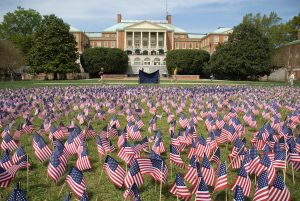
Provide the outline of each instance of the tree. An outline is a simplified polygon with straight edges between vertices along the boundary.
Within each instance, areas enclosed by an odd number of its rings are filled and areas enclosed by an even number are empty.
[[[244,80],[247,79],[256,79],[260,76],[269,75],[273,68],[271,60],[271,46],[267,37],[262,35],[262,34],[254,25],[247,23],[243,23],[233,28],[233,33],[229,35],[229,39],[228,42],[218,46],[215,53],[212,56],[209,65],[205,67],[205,73],[213,73],[217,78],[222,79]]]
[[[104,72],[112,74],[125,73],[127,69],[128,65],[128,55],[123,51],[117,48],[89,48],[91,49],[86,49],[83,53],[81,57],[81,61],[82,65],[86,72],[91,73],[98,73],[102,67],[103,69],[104,67]]]
[[[36,29],[40,24],[42,19],[42,16],[36,11],[32,9],[25,10],[24,8],[19,7],[13,12],[9,12],[3,16],[3,21],[0,25],[0,37],[4,39],[6,39],[14,43],[23,53],[25,57],[31,48],[33,37],[33,35]]]
[[[266,37],[268,37],[272,48],[272,50],[274,50],[281,47],[285,44],[290,41],[289,35],[287,31],[288,28],[286,24],[282,23],[282,19],[274,12],[272,12],[268,15],[263,15],[263,16],[259,13],[258,12],[255,16],[251,13],[247,14],[243,17],[243,23],[247,24],[251,24]]]
[[[70,27],[62,19],[58,18],[54,15],[44,16],[41,25],[37,29],[34,35],[33,45],[29,53],[28,58],[29,63],[34,71],[38,73],[44,72],[47,73],[60,73],[79,72],[80,70],[79,65],[75,63],[79,56],[77,52],[76,46],[76,42],[74,37],[69,31]]]
[[[10,41],[4,40],[0,40],[0,73],[5,74],[7,73],[10,74],[11,78],[12,82],[13,80],[13,75],[24,63],[23,56],[20,50],[15,47]]]
[[[289,39],[289,41],[293,41],[298,39],[298,32],[300,29],[300,13],[296,16],[295,16],[290,20],[286,23]]]
[[[177,66],[177,70],[178,74],[197,74],[199,75],[203,73],[203,68],[208,62],[210,58],[210,57],[209,53],[203,50],[202,50],[201,50],[179,49],[181,50],[173,50],[169,51],[166,57],[166,62],[167,68],[169,72],[173,72]]]

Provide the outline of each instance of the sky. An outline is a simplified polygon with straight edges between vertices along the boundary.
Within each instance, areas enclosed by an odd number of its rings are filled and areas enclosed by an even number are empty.
[[[118,13],[122,14],[123,20],[165,20],[166,16],[166,7],[169,14],[172,14],[172,23],[190,33],[208,33],[213,31],[219,27],[232,27],[239,24],[242,20],[243,16],[248,13],[255,13],[268,14],[273,11],[277,13],[282,18],[282,22],[286,22],[300,13],[300,0],[166,0],[150,0],[0,0],[0,21],[2,23],[4,15],[8,12],[13,12],[19,6],[27,9],[31,8],[37,11],[43,15],[54,14],[62,19],[71,26],[87,32],[100,32],[104,29],[116,23]]]

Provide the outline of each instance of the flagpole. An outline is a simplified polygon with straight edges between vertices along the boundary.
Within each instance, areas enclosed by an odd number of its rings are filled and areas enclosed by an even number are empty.
[[[105,168],[102,167],[100,175],[98,182],[98,184],[100,184],[102,177],[103,173],[103,169]]]
[[[292,172],[293,180],[293,184],[295,184],[294,170],[294,163],[292,163]]]
[[[287,153],[286,144],[286,140],[284,136],[284,140],[285,144],[284,143],[286,155],[285,158],[285,163],[284,176],[284,181],[285,183],[286,176],[287,162]]]
[[[161,175],[160,188],[160,197],[159,201],[161,201],[162,193],[162,178],[163,164],[163,160],[162,162],[161,171],[160,175],[161,173],[160,177]]]
[[[65,187],[65,183],[64,183],[59,193],[58,198],[59,198],[61,194],[64,187]]]
[[[29,162],[28,164],[28,158],[29,158],[27,154],[27,194],[28,196],[29,188],[29,164],[28,166]],[[48,174],[47,173],[47,175],[48,175]]]
[[[211,161],[218,148],[219,147],[217,147],[210,159],[209,161]]]
[[[243,145],[237,154],[229,164],[227,167],[227,171],[230,166],[231,166],[232,162],[234,162],[236,159],[238,155],[244,147],[244,145]]]

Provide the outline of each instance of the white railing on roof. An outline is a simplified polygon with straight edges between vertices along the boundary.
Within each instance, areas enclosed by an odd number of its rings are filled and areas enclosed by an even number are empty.
[[[122,20],[122,22],[127,23],[135,23],[144,21],[148,21],[154,23],[166,24],[169,22],[166,20]]]

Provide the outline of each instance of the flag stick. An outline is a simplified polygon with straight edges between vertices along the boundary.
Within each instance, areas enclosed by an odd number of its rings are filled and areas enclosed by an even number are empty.
[[[285,183],[286,176],[287,162],[287,150],[285,147],[286,154],[285,159],[285,163],[284,176],[284,181]],[[286,139],[284,138],[285,145],[284,145],[286,148]]]
[[[98,184],[100,184],[103,173],[103,169],[105,168],[102,167],[100,175],[98,182]]]
[[[236,159],[238,155],[244,147],[244,145],[243,145],[237,154],[229,164],[226,169],[227,169],[231,166],[232,162],[234,162]]]
[[[219,147],[217,147],[210,159],[209,161],[211,161],[218,148]]]
[[[173,167],[171,162],[170,161],[171,171],[171,181],[172,179],[172,173]]]
[[[229,188],[226,188],[225,195],[225,200],[227,201],[228,189]]]
[[[293,180],[293,184],[295,184],[294,171],[294,163],[292,163],[292,172]]]
[[[160,174],[161,178],[160,176],[161,179],[160,184],[160,197],[159,201],[161,201],[162,193],[162,182],[163,178],[162,177],[163,166],[163,162],[162,160],[161,173],[160,171],[161,176]]]
[[[28,160],[28,154],[27,157],[27,195],[29,191],[29,166],[28,163],[29,165]],[[47,173],[47,175],[48,175],[48,174]]]
[[[179,201],[178,195],[176,195],[177,197],[177,201]]]
[[[59,193],[58,198],[59,198],[61,194],[64,187],[65,187],[65,183],[64,183]]]

